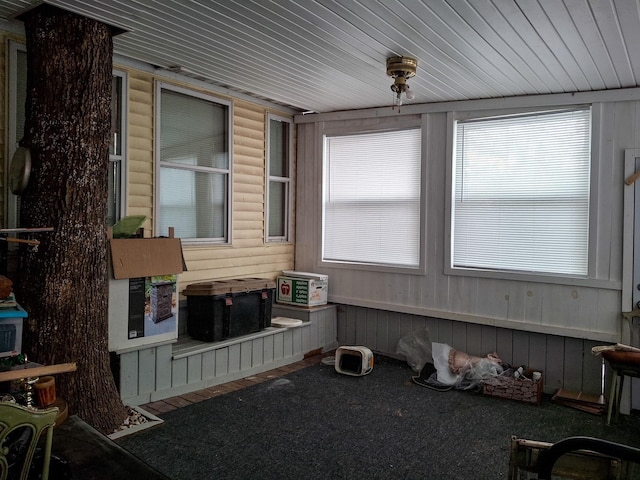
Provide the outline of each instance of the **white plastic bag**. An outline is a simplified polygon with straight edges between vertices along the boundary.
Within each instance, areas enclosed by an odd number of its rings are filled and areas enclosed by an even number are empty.
[[[399,339],[397,346],[396,353],[404,356],[408,364],[414,371],[419,373],[426,363],[432,363],[432,358],[431,341],[428,329],[424,328],[410,333]]]

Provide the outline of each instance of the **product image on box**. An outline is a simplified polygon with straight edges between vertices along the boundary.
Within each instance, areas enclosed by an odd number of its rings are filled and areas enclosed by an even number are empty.
[[[260,331],[265,328],[271,326],[271,315],[274,296],[275,284],[272,280],[256,278],[244,278],[219,281],[213,281],[191,284],[182,292],[187,298],[187,332],[193,339],[210,342],[223,340]]]
[[[135,338],[148,337],[170,332],[176,329],[177,316],[176,275],[162,275],[164,276],[145,277],[130,279],[129,300],[129,322],[128,326],[129,338]]]
[[[163,281],[150,284],[150,317],[154,324],[170,318],[173,314],[173,309],[175,304],[174,297],[175,281]]]
[[[305,272],[287,271],[283,271],[283,275],[277,277],[277,291],[276,302],[286,304],[304,306],[308,307],[312,306],[325,305],[327,302],[328,288],[328,276],[326,275]]]

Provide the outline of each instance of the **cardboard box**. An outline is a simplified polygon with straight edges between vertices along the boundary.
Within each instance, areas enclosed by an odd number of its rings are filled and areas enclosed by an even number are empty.
[[[110,239],[111,260],[113,271],[113,275],[115,279],[147,277],[182,273],[185,269],[180,238],[133,238],[131,239]]]
[[[292,271],[283,271],[283,276],[277,276],[276,301],[279,303],[303,306],[312,306],[325,305],[327,302],[328,290],[328,275],[317,274],[313,273]]]
[[[177,275],[186,270],[183,257],[180,239],[172,238],[135,238],[131,239],[110,239],[110,265],[112,277],[109,281],[109,351],[123,351],[150,344],[176,340],[178,336],[178,290]]]

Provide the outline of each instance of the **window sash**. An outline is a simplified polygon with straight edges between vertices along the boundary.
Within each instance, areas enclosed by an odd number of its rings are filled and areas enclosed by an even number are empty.
[[[114,71],[112,83],[111,120],[111,130],[109,150],[109,161],[107,220],[109,225],[113,225],[124,216],[124,200],[126,186],[125,167],[126,117],[126,110],[127,73]]]
[[[266,210],[266,242],[286,242],[290,240],[291,207],[290,209],[291,185],[292,133],[292,123],[290,119],[268,114],[267,129],[267,137],[268,141],[266,197],[267,201]]]
[[[192,240],[222,243],[228,242],[229,231],[231,169],[230,146],[230,105],[226,102],[180,88],[160,84],[159,107],[159,162],[157,203],[158,211],[156,230],[157,234],[163,234],[170,227],[174,228],[175,235],[186,240]]]
[[[419,268],[421,264],[421,210],[422,206],[421,185],[422,172],[421,147],[421,131],[418,127],[406,130],[338,136],[325,136],[323,211],[323,261],[373,265],[407,268]]]
[[[454,179],[452,233],[452,267],[584,276],[588,274],[590,177],[591,110],[583,109],[457,122],[454,161]]]

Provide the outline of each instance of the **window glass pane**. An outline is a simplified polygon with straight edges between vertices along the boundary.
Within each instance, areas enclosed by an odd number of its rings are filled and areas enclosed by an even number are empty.
[[[289,240],[289,231],[290,213],[289,198],[291,181],[290,176],[291,152],[291,122],[281,118],[269,118],[268,129],[268,189],[267,210],[268,214],[267,235],[267,241],[280,242]]]
[[[175,236],[185,238],[224,238],[226,229],[227,187],[227,174],[210,173],[164,167],[160,169],[161,174],[159,232],[167,232],[169,227],[175,227]]]
[[[124,177],[122,178],[125,159],[125,150],[124,146],[125,132],[125,120],[124,116],[125,96],[124,90],[126,83],[125,78],[122,73],[114,73],[112,80],[111,119],[111,130],[109,150],[110,157],[109,172],[108,197],[108,225],[112,225],[120,219],[122,214],[123,190]]]
[[[286,201],[287,191],[286,184],[281,182],[270,182],[269,187],[269,236],[274,237],[285,237],[287,232],[285,227],[286,209]]]
[[[162,94],[161,119],[162,130],[161,143],[161,160],[172,163],[225,169],[229,169],[228,144],[227,107],[186,95],[164,90]]]
[[[18,50],[16,60],[17,60],[17,64],[16,109],[16,146],[24,135],[24,130],[26,110],[27,80],[27,52],[22,50]]]
[[[19,49],[16,52],[16,69],[15,80],[16,84],[15,89],[16,94],[15,117],[15,129],[14,150],[17,148],[24,135],[24,129],[26,114],[27,76],[27,51]],[[10,195],[9,204],[14,214],[9,211],[9,217],[14,219],[15,225],[10,224],[9,227],[14,226],[19,227],[23,225],[20,217],[21,203],[21,196]]]
[[[462,267],[565,274],[586,275],[588,270],[589,197],[590,189],[590,109],[578,110],[457,123],[456,134],[455,175],[453,225],[453,267]]]
[[[158,232],[166,232],[169,227],[174,227],[176,235],[183,238],[204,239],[223,241],[227,239],[228,233],[230,162],[228,146],[229,142],[229,107],[206,99],[164,89],[161,92],[160,136],[160,153],[161,163],[159,185],[159,209]]]
[[[120,218],[120,177],[121,161],[111,161],[109,164],[108,191],[109,189],[108,204],[108,225],[113,226]]]
[[[114,76],[112,80],[111,114],[111,124],[110,147],[109,151],[110,155],[122,155],[122,108],[122,77]]]
[[[323,256],[324,261],[334,261],[409,267],[416,267],[420,264],[421,170],[421,133],[418,128],[403,131],[332,137],[326,137],[325,154]]]
[[[288,167],[289,169],[289,123],[275,120],[270,120],[270,136],[269,141],[270,155],[269,159],[270,165],[270,170],[269,174],[272,176],[285,177],[289,176]]]

